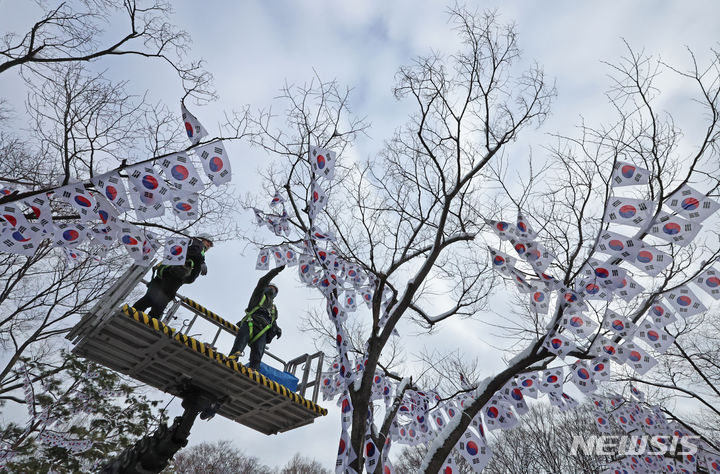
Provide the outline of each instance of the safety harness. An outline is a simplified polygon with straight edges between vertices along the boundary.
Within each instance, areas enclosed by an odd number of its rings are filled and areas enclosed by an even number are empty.
[[[273,303],[270,313],[271,321],[255,335],[253,335],[253,321],[252,317],[256,311],[262,307],[266,300],[266,296],[264,293],[259,303],[254,307],[246,312],[246,316],[241,320],[240,324],[247,322],[249,329],[249,337],[250,339],[248,344],[251,344],[258,340],[258,338],[267,332],[275,321],[277,317],[277,312],[276,307]]]

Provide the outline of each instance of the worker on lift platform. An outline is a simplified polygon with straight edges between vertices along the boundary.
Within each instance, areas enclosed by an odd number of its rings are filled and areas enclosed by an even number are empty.
[[[213,239],[208,233],[201,233],[192,239],[188,246],[186,260],[184,265],[157,265],[153,270],[153,277],[148,285],[146,294],[133,305],[136,310],[141,311],[151,308],[149,316],[156,318],[160,318],[167,305],[175,296],[179,288],[184,284],[194,282],[198,276],[207,274],[207,267],[205,261],[205,252],[213,247]]]
[[[246,346],[250,346],[250,351],[249,367],[254,370],[259,370],[260,362],[265,350],[265,346],[275,337],[280,338],[282,333],[277,324],[277,309],[273,302],[278,292],[278,287],[270,281],[286,267],[284,265],[271,270],[259,279],[249,301],[245,316],[238,324],[239,330],[229,355],[231,359],[237,360]]]

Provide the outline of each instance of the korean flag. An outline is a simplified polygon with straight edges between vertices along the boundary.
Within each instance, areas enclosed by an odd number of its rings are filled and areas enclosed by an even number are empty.
[[[330,180],[334,179],[334,172],[336,160],[336,153],[333,151],[314,146],[309,149],[309,158],[311,167],[314,174]]]
[[[679,246],[685,246],[691,243],[701,228],[701,224],[686,220],[678,216],[668,214],[662,210],[658,215],[648,231],[649,234],[664,240],[674,243]]]
[[[709,268],[695,279],[694,283],[716,300],[720,299],[720,272],[714,268]]]
[[[706,307],[690,289],[687,285],[683,285],[664,294],[665,298],[667,299],[677,312],[685,317],[693,316],[707,311]]]
[[[117,171],[103,174],[90,179],[97,190],[114,205],[120,210],[125,211],[131,209],[131,205],[128,199],[127,192],[122,180]]]
[[[199,192],[203,190],[204,186],[189,156],[184,152],[180,152],[161,159],[157,161],[165,176],[170,182],[174,184],[177,189],[187,192]]]
[[[708,218],[720,208],[720,204],[701,193],[688,185],[684,185],[667,199],[664,204],[677,213],[687,218],[696,222],[700,222]]]
[[[181,110],[184,127],[187,134],[188,138],[193,145],[197,144],[202,138],[208,135],[206,130],[195,116],[187,110],[183,102],[181,100]]]
[[[74,210],[78,213],[82,221],[94,220],[97,216],[97,204],[94,198],[86,191],[83,182],[78,182],[61,187],[54,191],[54,196],[59,199],[70,204]]]
[[[257,259],[256,266],[256,270],[268,270],[270,261],[270,251],[265,248],[260,250]]]
[[[231,170],[230,161],[223,145],[222,141],[218,140],[209,144],[197,147],[194,151],[196,156],[201,160],[205,173],[214,185],[219,186],[231,180]]]
[[[650,171],[636,166],[630,163],[619,161],[615,163],[611,181],[613,186],[622,186],[646,184],[649,184]]]
[[[187,254],[187,249],[190,240],[189,238],[173,236],[174,237],[168,237],[165,242],[162,264],[169,265],[184,265]]]
[[[656,205],[654,202],[623,197],[609,197],[608,204],[605,213],[605,221],[610,223],[621,224],[638,227],[643,226],[652,216]]]

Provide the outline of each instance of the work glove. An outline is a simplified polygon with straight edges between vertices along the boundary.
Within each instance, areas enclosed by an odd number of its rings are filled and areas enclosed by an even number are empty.
[[[278,340],[281,337],[282,333],[282,332],[281,328],[277,327],[276,331],[277,335]]]
[[[207,271],[208,272],[206,263],[203,262],[201,265],[201,267],[200,274],[204,276],[205,275],[207,275]]]

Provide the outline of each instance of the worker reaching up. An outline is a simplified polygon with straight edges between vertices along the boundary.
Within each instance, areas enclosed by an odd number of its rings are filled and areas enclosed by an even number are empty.
[[[277,323],[277,309],[274,303],[274,299],[278,292],[278,287],[270,281],[286,267],[283,265],[270,271],[259,279],[249,301],[245,317],[238,323],[239,329],[229,357],[232,359],[237,360],[246,346],[250,345],[249,367],[254,370],[259,370],[260,362],[265,350],[265,346],[276,336],[280,339],[282,332]]]
[[[151,307],[149,316],[159,319],[168,304],[175,296],[179,288],[184,284],[194,282],[198,276],[207,274],[207,267],[205,261],[205,252],[213,247],[213,239],[208,233],[202,233],[191,239],[188,246],[186,260],[184,265],[157,265],[153,272],[153,277],[148,286],[147,293],[132,306],[137,310],[142,312]]]

